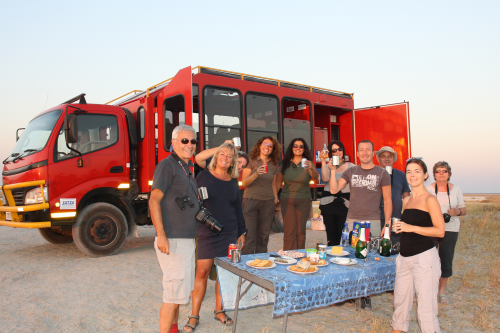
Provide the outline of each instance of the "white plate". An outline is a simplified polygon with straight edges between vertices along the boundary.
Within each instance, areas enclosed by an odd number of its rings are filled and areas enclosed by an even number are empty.
[[[328,253],[326,254],[330,256],[341,257],[349,255],[349,252],[348,251],[343,251],[342,254],[336,254]]]
[[[292,260],[288,263],[283,263],[273,261],[276,259],[281,259],[279,258],[271,257],[267,260],[271,260],[273,263],[283,265],[292,265],[297,263],[297,260],[292,258],[281,258],[283,259]]]
[[[6,220],[8,221],[12,221],[11,212],[6,212]]]
[[[355,259],[351,259],[351,262],[350,262],[346,264],[340,263],[338,262],[338,258],[334,258],[330,259],[330,262],[340,265],[344,265],[348,266],[349,265],[353,265],[357,264],[357,260]]]
[[[324,267],[329,265],[327,260],[327,263],[323,265],[314,265],[312,266],[320,267]]]
[[[253,261],[254,260],[250,260],[246,262],[246,265],[253,268],[258,269],[270,269],[276,267],[276,263],[273,262],[272,266],[268,267],[257,267],[249,265],[249,263]]]
[[[286,268],[288,271],[296,274],[306,275],[309,274],[313,274],[319,271],[319,269],[313,272],[299,272],[291,270],[290,271],[290,266]]]

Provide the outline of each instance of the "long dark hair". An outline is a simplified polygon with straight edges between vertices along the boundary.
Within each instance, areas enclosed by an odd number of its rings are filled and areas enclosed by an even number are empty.
[[[332,158],[332,151],[331,153],[332,145],[335,144],[336,144],[343,153],[342,156],[342,161],[345,160],[345,150],[344,146],[342,142],[338,140],[333,140],[329,143],[328,148],[328,154],[329,158]]]
[[[273,150],[271,154],[270,153],[270,158],[273,163],[273,164],[278,165],[279,161],[279,158],[281,154],[281,146],[275,137],[271,136],[264,136],[257,141],[248,155],[250,159],[252,159],[256,160],[260,155],[260,147],[262,144],[264,140],[269,139],[273,144]]]
[[[285,170],[290,166],[291,162],[292,159],[294,155],[293,152],[293,146],[296,141],[301,141],[304,146],[303,157],[304,158],[306,158],[313,163],[312,158],[312,153],[309,148],[305,140],[301,138],[294,138],[296,139],[292,139],[285,152],[284,157],[282,164],[282,168],[281,173],[284,174]]]

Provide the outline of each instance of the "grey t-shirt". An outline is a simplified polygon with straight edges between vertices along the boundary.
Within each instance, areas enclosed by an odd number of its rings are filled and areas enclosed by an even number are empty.
[[[382,186],[391,185],[391,181],[390,176],[386,170],[375,165],[372,169],[362,169],[360,165],[358,165],[348,169],[343,173],[342,177],[350,186],[350,201],[347,219],[353,219],[361,221],[374,220],[380,220],[380,204],[382,197]]]
[[[158,189],[162,191],[164,195],[160,203],[164,228],[167,238],[195,238],[197,233],[198,223],[195,217],[200,208],[197,196],[197,186],[190,169],[187,168],[193,166],[192,161],[187,164],[181,160],[181,162],[188,173],[187,175],[174,157],[171,155],[159,162],[154,171],[153,184],[152,189]],[[186,209],[182,210],[176,200],[176,199],[187,195],[190,199],[191,203],[195,206],[191,208],[187,203],[183,204]]]
[[[403,200],[402,196],[404,192],[409,192],[410,190],[406,177],[405,173],[399,170],[394,168],[393,170],[391,182],[392,188],[391,187],[392,197],[392,203],[393,211],[391,217],[401,218],[402,212],[402,204]],[[383,210],[383,200],[381,200],[381,208],[380,206],[381,214],[381,220],[385,222],[385,214]]]

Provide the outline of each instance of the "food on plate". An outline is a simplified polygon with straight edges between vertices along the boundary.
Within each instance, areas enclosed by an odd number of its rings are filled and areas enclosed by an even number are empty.
[[[281,250],[277,253],[281,256],[284,256],[292,258],[300,258],[304,257],[305,254],[298,251],[292,251],[294,250],[289,251],[285,251]]]
[[[300,267],[299,268],[299,264],[295,265],[293,265],[289,267],[290,270],[296,272],[305,273],[309,273],[316,272],[318,269],[319,268],[315,266],[311,266],[305,269]]]
[[[276,258],[275,257],[274,262],[277,263],[289,264],[293,262],[293,259],[288,259]]]
[[[375,257],[374,261],[375,260],[376,261],[380,261],[380,257]]]
[[[308,269],[310,265],[310,261],[306,258],[304,258],[300,260],[297,265],[299,267],[302,269]]]
[[[258,267],[270,267],[274,264],[269,260],[264,260],[256,259],[249,263],[248,264],[249,266]]]
[[[331,254],[342,254],[343,252],[343,247],[337,246],[333,246],[331,250]]]
[[[325,259],[321,259],[317,264],[318,265],[327,265],[327,261]]]
[[[337,261],[339,264],[347,264],[351,263],[351,259],[347,258],[338,258]]]

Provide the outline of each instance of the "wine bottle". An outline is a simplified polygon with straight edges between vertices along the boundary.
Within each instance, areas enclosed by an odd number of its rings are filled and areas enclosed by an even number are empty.
[[[368,251],[367,247],[367,243],[365,233],[365,224],[361,222],[361,227],[359,235],[359,239],[356,245],[356,252],[355,257],[361,259],[365,259],[367,256]]]
[[[391,244],[390,237],[389,224],[386,224],[385,226],[385,230],[384,237],[381,243],[380,250],[380,255],[382,256],[389,257],[391,254]]]

